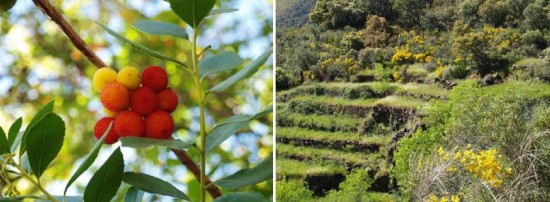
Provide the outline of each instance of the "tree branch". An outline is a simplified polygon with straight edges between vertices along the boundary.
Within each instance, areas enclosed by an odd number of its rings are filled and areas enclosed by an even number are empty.
[[[194,174],[197,179],[201,178],[200,177],[200,170],[198,166],[195,163],[187,154],[184,150],[179,150],[171,149],[174,153],[182,163],[183,164]],[[211,196],[215,199],[221,196],[221,192],[219,188],[217,186],[213,185],[211,181],[208,177],[209,176],[205,176],[205,184],[208,185],[207,190]]]
[[[65,34],[76,48],[86,56],[93,64],[99,68],[107,66],[87,45],[72,27],[48,0],[33,0],[34,4],[47,16],[59,26],[59,27]],[[172,152],[177,156],[178,160],[192,172],[198,180],[200,177],[200,170],[198,166],[187,154],[185,150],[178,150],[172,149]],[[221,192],[219,188],[213,184],[208,187],[208,191],[211,196],[215,199],[221,196]],[[211,181],[206,175],[205,182],[207,184],[211,184]]]
[[[79,35],[65,19],[55,8],[48,0],[33,0],[34,4],[47,16],[59,26],[59,27],[65,34],[77,49],[83,54],[95,65],[99,67],[103,67],[107,66],[87,45]]]

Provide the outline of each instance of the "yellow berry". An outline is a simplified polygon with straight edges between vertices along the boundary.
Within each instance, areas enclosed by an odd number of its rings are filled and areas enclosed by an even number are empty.
[[[113,118],[119,113],[110,110],[104,107],[103,106],[103,111],[104,111],[107,117],[113,117]]]
[[[116,81],[121,84],[128,88],[129,90],[133,90],[139,87],[139,86],[141,82],[141,76],[139,70],[134,67],[128,66],[121,69],[116,77]]]
[[[93,85],[96,90],[100,92],[104,87],[106,85],[109,83],[117,81],[116,80],[117,75],[116,71],[108,67],[104,67],[99,69],[94,73],[93,80]]]

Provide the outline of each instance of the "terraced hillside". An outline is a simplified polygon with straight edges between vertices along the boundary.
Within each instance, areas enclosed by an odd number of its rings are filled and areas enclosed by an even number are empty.
[[[435,85],[419,84],[371,83],[319,83],[295,88],[290,90],[277,93],[277,180],[304,181],[315,196],[322,197],[330,190],[337,189],[338,185],[346,179],[346,175],[357,169],[365,169],[374,180],[370,190],[374,192],[388,192],[396,186],[387,170],[391,165],[391,157],[395,143],[399,138],[411,128],[416,127],[414,117],[419,115],[423,107],[429,105],[431,101],[436,99],[445,100],[448,92],[441,87]]]

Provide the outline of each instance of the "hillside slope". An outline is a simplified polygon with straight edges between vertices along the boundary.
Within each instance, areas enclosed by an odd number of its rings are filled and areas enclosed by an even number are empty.
[[[294,27],[296,28],[301,26],[306,23],[307,23],[309,14],[315,5],[316,0],[278,0],[276,7],[276,18],[277,27],[280,28]]]

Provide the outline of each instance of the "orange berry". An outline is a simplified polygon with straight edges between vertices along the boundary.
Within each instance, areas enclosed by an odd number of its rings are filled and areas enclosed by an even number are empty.
[[[172,118],[169,113],[166,112],[161,110],[157,110],[146,117],[145,122],[145,133],[147,137],[157,139],[168,139],[172,136],[171,135],[174,130],[174,122]]]
[[[158,107],[159,109],[164,110],[170,113],[174,111],[176,109],[178,102],[178,97],[174,91],[169,88],[167,88],[158,94]]]
[[[142,78],[141,77],[143,86],[146,86],[150,88],[156,92],[160,92],[165,89],[168,83],[168,77],[166,71],[162,68],[158,66],[150,66],[143,71]]]
[[[104,105],[104,107],[111,111],[116,112],[123,110],[127,108],[129,103],[129,93],[126,87],[121,84],[114,82],[106,85],[101,92],[100,96],[102,104]]]
[[[132,111],[136,112],[141,115],[147,115],[155,111],[158,106],[158,101],[157,94],[152,90],[148,87],[144,86],[142,86],[133,91],[130,96],[130,106]]]
[[[110,124],[115,119],[108,117],[104,117],[97,122],[94,128],[94,133],[95,137],[99,140],[101,138],[108,128]],[[118,135],[112,127],[104,141],[105,144],[112,144],[118,141],[119,137]]]
[[[144,123],[142,117],[142,116],[135,112],[129,111],[123,111],[118,114],[114,121],[114,126],[113,126],[116,132],[120,137],[133,136],[142,136],[144,129]]]

